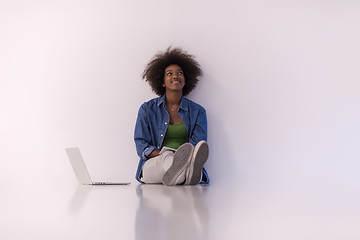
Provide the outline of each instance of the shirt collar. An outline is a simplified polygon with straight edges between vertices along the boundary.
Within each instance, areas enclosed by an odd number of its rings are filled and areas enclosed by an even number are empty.
[[[163,103],[165,103],[166,98],[165,97],[165,93],[164,95],[160,97],[158,102],[157,106],[159,106]]]
[[[183,110],[188,111],[187,97],[186,99],[183,95],[179,108]],[[160,106],[163,102],[165,105],[166,99],[165,94],[159,98],[159,102],[158,102],[157,106]]]

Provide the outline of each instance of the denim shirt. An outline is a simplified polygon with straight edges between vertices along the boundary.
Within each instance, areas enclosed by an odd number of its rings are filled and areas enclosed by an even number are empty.
[[[166,133],[170,118],[166,105],[165,94],[161,97],[155,98],[142,104],[139,110],[135,128],[134,137],[137,153],[140,158],[136,174],[136,179],[141,183],[142,168],[148,157],[154,149],[160,150]],[[203,140],[207,141],[207,123],[206,110],[198,104],[184,97],[182,97],[178,112],[178,113],[186,128],[188,134],[187,135],[186,142],[190,142],[194,147],[199,141]],[[209,184],[209,178],[205,169],[203,168],[203,175],[201,183]]]

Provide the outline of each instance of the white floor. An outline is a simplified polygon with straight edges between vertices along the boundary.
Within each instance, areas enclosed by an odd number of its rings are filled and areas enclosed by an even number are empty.
[[[17,189],[2,186],[0,202],[0,240],[38,239],[138,239],[244,239],[248,240],[272,239],[277,240],[342,239],[360,239],[360,190],[347,187],[321,185],[319,180],[316,184],[287,182],[279,183],[262,181],[256,184],[247,185],[246,183],[230,184],[225,185],[214,183],[208,186],[188,186],[168,187],[160,185],[140,185],[135,182],[128,186],[106,186],[90,187],[73,185],[54,187],[38,186],[28,183]]]

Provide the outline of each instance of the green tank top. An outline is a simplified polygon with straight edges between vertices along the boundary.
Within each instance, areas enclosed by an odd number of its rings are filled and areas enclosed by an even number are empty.
[[[166,132],[163,143],[163,147],[164,146],[171,148],[176,149],[186,142],[187,132],[187,131],[183,123],[175,125],[169,125]]]

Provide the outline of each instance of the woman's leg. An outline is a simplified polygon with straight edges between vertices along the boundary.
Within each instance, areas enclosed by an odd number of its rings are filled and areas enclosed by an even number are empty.
[[[207,160],[208,158],[209,153],[209,149],[208,145],[206,141],[199,141],[195,147],[191,161],[186,170],[186,180],[185,184],[188,185],[195,185],[199,183],[201,181],[202,177],[202,170],[203,166]]]
[[[190,143],[185,143],[179,147],[176,151],[173,156],[173,161],[171,165],[166,172],[163,178],[163,184],[167,185],[171,185],[184,184],[185,182],[185,178],[186,170],[188,166],[190,163],[193,153],[194,148],[192,144]]]
[[[154,184],[158,184],[162,183],[163,177],[164,175],[171,165],[173,161],[174,152],[170,151],[166,151],[156,157],[148,159],[145,163],[142,170],[142,181],[146,183]]]
[[[185,143],[177,149],[175,153],[173,151],[169,150],[162,153],[158,156],[150,159],[146,161],[143,167],[142,172],[142,181],[146,183],[158,184],[162,183],[166,185],[177,185],[185,183],[186,170],[190,162],[192,156],[193,150],[193,146],[189,143]]]

